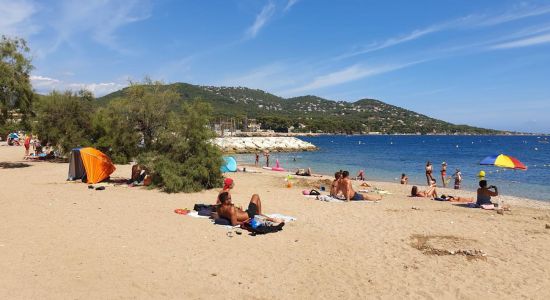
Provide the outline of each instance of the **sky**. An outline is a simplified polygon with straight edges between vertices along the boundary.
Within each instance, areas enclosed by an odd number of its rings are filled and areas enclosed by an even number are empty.
[[[36,92],[85,88],[101,96],[148,77],[168,83],[183,82],[202,85],[241,86],[260,89],[286,98],[303,95],[314,95],[333,100],[355,101],[365,98],[373,98],[449,122],[496,129],[543,133],[550,132],[550,1],[520,1],[498,0],[471,1],[449,0],[384,1],[366,0],[203,0],[112,0],[62,1],[0,0],[0,34],[27,39],[34,67],[31,79]]]

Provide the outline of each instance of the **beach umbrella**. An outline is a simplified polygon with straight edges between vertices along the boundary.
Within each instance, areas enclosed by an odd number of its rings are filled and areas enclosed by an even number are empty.
[[[480,165],[492,165],[498,167],[506,168],[523,170],[527,170],[527,167],[517,159],[511,156],[506,155],[502,154],[497,154],[486,157],[480,163]]]

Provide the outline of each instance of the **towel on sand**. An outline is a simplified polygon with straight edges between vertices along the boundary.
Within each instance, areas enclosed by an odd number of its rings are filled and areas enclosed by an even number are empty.
[[[281,214],[275,213],[273,214],[265,214],[269,217],[272,218],[276,218],[281,219],[288,223],[289,222],[295,221],[298,220],[294,217]]]

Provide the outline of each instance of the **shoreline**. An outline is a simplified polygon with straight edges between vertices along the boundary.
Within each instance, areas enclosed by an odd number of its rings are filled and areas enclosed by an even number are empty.
[[[280,172],[276,172],[257,167],[252,164],[242,163],[238,165],[239,173],[246,173],[251,171],[255,174],[261,174],[267,176],[279,177],[283,178],[290,174],[295,179],[315,181],[316,180],[333,180],[334,176],[320,173],[313,173],[312,176],[298,176],[294,174],[295,170],[291,171],[287,170]],[[504,202],[517,206],[528,208],[550,209],[550,202],[548,201],[510,195],[502,194],[496,197],[502,197]],[[392,190],[401,190],[405,192],[399,196],[408,197],[411,189],[414,184],[403,185],[396,182],[377,180],[369,180],[361,181],[353,179],[352,182],[358,185],[363,182],[367,182],[369,185],[376,186],[391,187]],[[449,188],[437,187],[438,194],[442,194],[463,197],[470,197],[476,199],[476,191],[472,191],[464,189],[456,190],[453,188]],[[428,188],[424,185],[417,185],[421,191],[422,190]],[[246,168],[247,172],[242,172],[242,167]],[[226,176],[229,176],[233,173],[226,173]],[[493,197],[495,199],[499,198]]]

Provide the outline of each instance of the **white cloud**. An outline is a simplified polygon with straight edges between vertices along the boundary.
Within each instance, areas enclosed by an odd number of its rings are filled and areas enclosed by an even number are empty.
[[[284,9],[285,12],[291,9],[299,0],[288,0],[288,1]]]
[[[270,0],[262,9],[260,13],[256,16],[255,21],[246,31],[245,37],[249,38],[254,38],[273,16],[275,12],[276,7],[274,3]]]
[[[119,90],[125,87],[127,85],[113,82],[101,83],[72,83],[48,77],[38,75],[34,75],[30,77],[33,87],[40,93],[48,93],[54,90],[61,91],[70,90],[77,91],[82,89],[90,91],[96,96],[102,96],[109,93]]]
[[[0,0],[0,33],[5,35],[26,37],[31,34],[36,33],[40,28],[36,25],[32,24],[30,18],[37,12],[37,8],[34,3],[27,1]]]
[[[360,79],[393,71],[417,64],[424,61],[409,62],[411,63],[375,66],[354,65],[341,70],[315,77],[312,81],[304,85],[281,92],[286,95],[295,95],[306,92],[318,90],[323,88],[342,84]]]
[[[390,38],[384,41],[372,43],[364,47],[359,50],[342,55],[337,57],[336,59],[341,59],[355,56],[375,51],[394,46],[399,44],[417,39],[425,35],[436,32],[442,29],[434,25],[434,27],[416,30],[408,34],[403,36]]]
[[[150,17],[150,12],[151,8],[148,0],[132,0],[128,1],[100,0],[89,0],[87,1],[68,1],[61,4],[56,10],[56,16],[52,18],[52,26],[55,28],[57,36],[49,52],[55,51],[62,43],[70,43],[75,37],[89,35],[96,42],[116,51],[127,54],[132,52],[120,45],[116,32],[121,28],[132,23],[144,20]]]
[[[347,53],[336,57],[335,59],[340,59],[352,57],[387,48],[418,39],[427,35],[443,31],[457,29],[469,29],[493,26],[526,18],[549,14],[550,12],[550,6],[543,6],[539,7],[531,7],[516,9],[499,14],[493,15],[484,15],[474,14],[437,24],[424,28],[415,30],[408,34],[396,37],[392,37],[380,42],[374,42],[358,50]]]
[[[490,48],[495,49],[503,49],[516,48],[532,46],[541,44],[550,43],[550,33],[547,33],[526,38],[507,42],[502,43],[491,46]]]

